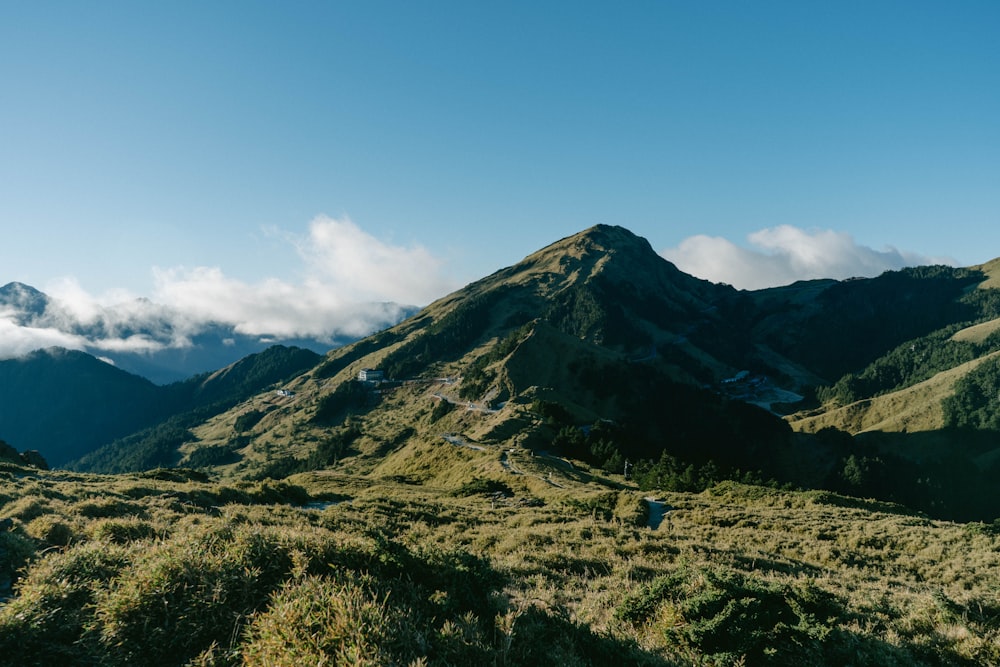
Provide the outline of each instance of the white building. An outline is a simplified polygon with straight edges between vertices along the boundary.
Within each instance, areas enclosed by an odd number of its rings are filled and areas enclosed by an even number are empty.
[[[358,374],[358,380],[362,382],[371,383],[378,383],[384,381],[384,375],[383,371],[365,368],[360,370]]]

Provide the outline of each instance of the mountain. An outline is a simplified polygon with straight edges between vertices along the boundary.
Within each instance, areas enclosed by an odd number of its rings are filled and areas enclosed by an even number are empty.
[[[48,297],[34,288],[19,282],[12,282],[0,287],[0,312],[10,317],[18,324],[22,326],[27,326],[37,321],[42,317],[49,306],[50,301]]]
[[[0,361],[0,431],[8,442],[20,449],[38,450],[52,466],[62,466],[120,438],[197,409],[220,410],[270,385],[316,364],[321,356],[307,350],[274,346],[267,350],[245,358],[221,370],[167,386],[158,386],[143,378],[128,373],[82,352],[55,348],[33,352],[23,357]]]
[[[995,490],[1000,467],[1000,261],[975,268],[918,267],[863,280],[806,282],[750,293],[688,277],[623,228],[599,226],[559,241],[438,301],[398,325],[322,356],[280,347],[168,387],[151,387],[169,417],[93,451],[71,467],[121,473],[110,475],[33,468],[12,447],[0,447],[0,651],[16,664],[334,664],[365,659],[379,664],[892,665],[1000,664],[995,574],[1000,564],[1000,501]]]
[[[993,267],[915,267],[869,279],[810,281],[768,290],[743,291],[685,275],[627,229],[601,225],[559,241],[432,304],[399,325],[328,353],[322,363],[289,383],[296,397],[258,396],[204,422],[177,451],[182,463],[226,461],[221,471],[238,476],[276,476],[334,464],[373,475],[404,475],[428,484],[453,484],[458,472],[433,463],[442,436],[487,449],[516,446],[557,455],[616,473],[628,468],[634,479],[693,490],[721,478],[763,479],[897,500],[944,517],[1000,517],[1000,505],[990,490],[994,474],[988,429],[957,444],[952,422],[940,421],[931,437],[898,431],[898,438],[866,439],[831,415],[862,398],[861,385],[880,392],[911,387],[941,370],[957,368],[944,393],[910,391],[910,414],[932,414],[965,375],[959,365],[992,349],[992,343],[936,343],[961,330],[1000,317],[1000,293],[990,285]],[[911,347],[924,350],[924,366],[896,369],[893,383],[880,370]],[[377,387],[357,380],[361,368],[379,369],[385,380]]]
[[[24,357],[0,361],[0,432],[5,440],[20,449],[38,449],[52,466],[59,466],[114,438],[137,430],[163,413],[157,398],[158,388],[147,380],[125,372],[82,352],[52,348],[33,352]]]
[[[16,357],[30,350],[51,347],[65,347],[87,352],[113,364],[127,372],[144,377],[157,384],[168,384],[220,368],[252,354],[258,353],[277,343],[309,349],[319,353],[355,340],[351,338],[314,339],[305,337],[281,338],[241,333],[236,326],[217,322],[193,322],[182,313],[144,299],[108,306],[91,306],[82,313],[28,285],[14,282],[0,287],[0,326],[6,322],[12,327],[12,342],[0,340],[0,357]],[[412,309],[402,308],[404,314],[412,314]]]
[[[235,477],[274,477],[336,465],[369,475],[403,475],[428,484],[452,484],[461,475],[434,462],[443,438],[499,452],[513,446],[560,456],[616,474],[625,471],[642,484],[692,490],[722,479],[764,480],[882,498],[950,518],[1000,517],[1000,501],[991,492],[1000,455],[992,434],[1000,430],[1000,416],[986,397],[997,395],[992,352],[1000,350],[1000,292],[995,288],[998,263],[976,267],[914,267],[868,279],[806,281],[775,289],[745,291],[691,277],[658,255],[645,240],[620,227],[600,225],[554,243],[435,302],[394,327],[332,351],[285,383],[283,393],[233,393],[240,401],[165,402],[170,415],[81,458],[73,467],[98,471],[139,470],[159,465],[205,466]],[[361,369],[380,372],[378,383],[359,381]]]

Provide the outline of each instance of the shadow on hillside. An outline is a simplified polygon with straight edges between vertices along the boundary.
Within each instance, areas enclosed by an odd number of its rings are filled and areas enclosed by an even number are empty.
[[[864,508],[897,513],[922,513],[932,518],[964,522],[977,521],[992,522],[1000,518],[1000,499],[995,492],[996,481],[1000,475],[1000,432],[986,430],[943,429],[934,431],[911,433],[866,432],[853,437],[840,433],[835,436],[816,434],[834,453],[834,462],[823,487],[854,498],[866,498],[904,506],[900,508],[881,506]]]

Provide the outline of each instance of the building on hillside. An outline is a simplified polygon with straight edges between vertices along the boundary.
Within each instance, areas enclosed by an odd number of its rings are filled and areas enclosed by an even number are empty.
[[[358,380],[362,382],[375,384],[383,382],[385,380],[383,371],[365,368],[359,371],[358,376]]]
[[[723,384],[734,384],[743,382],[747,380],[750,376],[750,372],[746,370],[741,370],[735,376],[723,380]]]

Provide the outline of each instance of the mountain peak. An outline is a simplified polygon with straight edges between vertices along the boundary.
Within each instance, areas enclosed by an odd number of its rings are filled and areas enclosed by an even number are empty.
[[[602,254],[628,252],[643,254],[650,258],[658,257],[646,239],[636,235],[624,227],[611,225],[599,224],[555,242],[530,256],[545,254],[567,254],[578,257],[592,253]]]
[[[0,288],[0,306],[12,307],[24,320],[26,316],[38,317],[44,313],[49,303],[49,297],[35,288],[21,282],[10,282]]]

